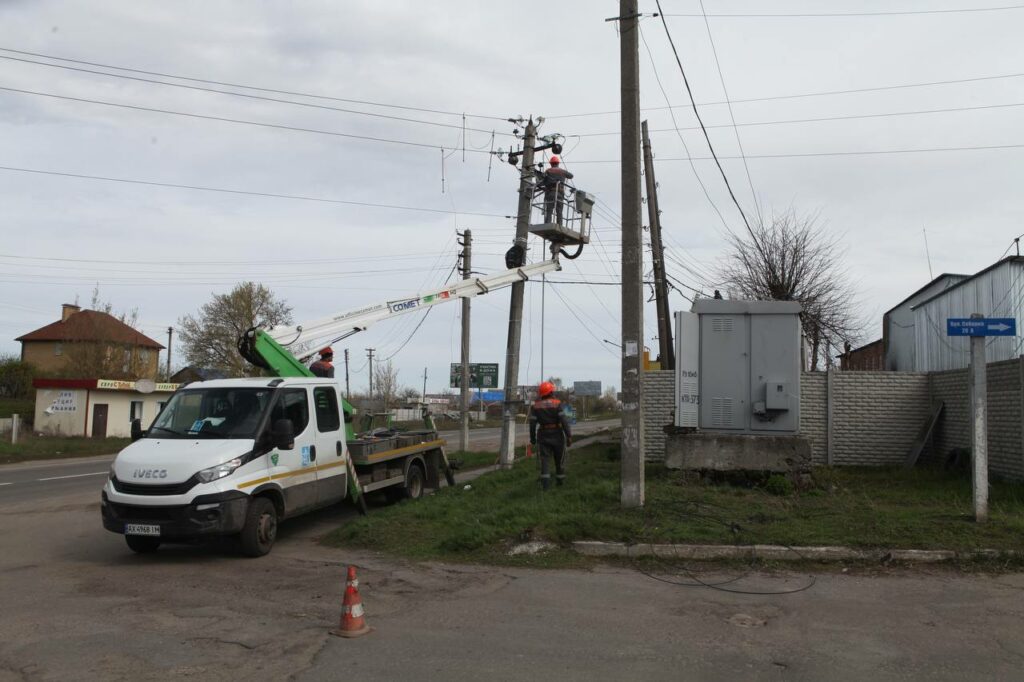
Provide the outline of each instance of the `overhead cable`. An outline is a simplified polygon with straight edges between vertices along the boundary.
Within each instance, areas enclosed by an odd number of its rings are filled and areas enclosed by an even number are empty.
[[[387,209],[445,214],[511,219],[514,216],[479,212],[457,211],[451,210],[354,201],[311,196],[264,192],[152,181],[47,170],[8,166],[0,166],[0,170],[4,171],[111,182],[169,188],[283,199]]]

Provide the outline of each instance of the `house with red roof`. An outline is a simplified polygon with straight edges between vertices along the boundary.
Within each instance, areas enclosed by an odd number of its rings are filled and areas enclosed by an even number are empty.
[[[159,352],[165,347],[153,339],[143,334],[116,317],[105,312],[93,310],[83,310],[77,305],[63,304],[61,319],[16,338],[22,345],[21,360],[33,365],[45,376],[122,379],[155,378],[158,370]]]

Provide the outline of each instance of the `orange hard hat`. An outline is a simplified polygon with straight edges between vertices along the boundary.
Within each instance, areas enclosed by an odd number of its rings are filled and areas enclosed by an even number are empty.
[[[539,396],[542,398],[552,394],[555,390],[555,386],[549,381],[544,381],[539,385],[538,392]]]
[[[553,155],[550,159],[549,161],[550,165],[559,165],[560,163],[560,157],[557,155]]]
[[[318,352],[321,357],[328,356],[333,356],[333,349],[329,346],[325,347]]]

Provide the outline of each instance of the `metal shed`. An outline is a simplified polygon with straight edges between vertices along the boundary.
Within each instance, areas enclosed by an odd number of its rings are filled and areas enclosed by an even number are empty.
[[[936,371],[965,368],[969,363],[969,337],[948,337],[946,333],[946,319],[951,318],[966,318],[977,312],[989,317],[1015,318],[1020,330],[1024,303],[1024,257],[1014,256],[1002,260],[913,306],[915,339],[915,371]],[[991,363],[1017,357],[1022,351],[1022,337],[991,337],[987,342],[987,361]]]

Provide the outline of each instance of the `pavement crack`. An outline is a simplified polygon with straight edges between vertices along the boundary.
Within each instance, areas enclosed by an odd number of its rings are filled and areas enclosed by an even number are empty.
[[[239,646],[248,650],[256,650],[260,645],[253,645],[234,640],[229,640],[216,637],[194,637],[186,641],[193,641],[197,642],[206,641],[229,645],[234,645]]]

